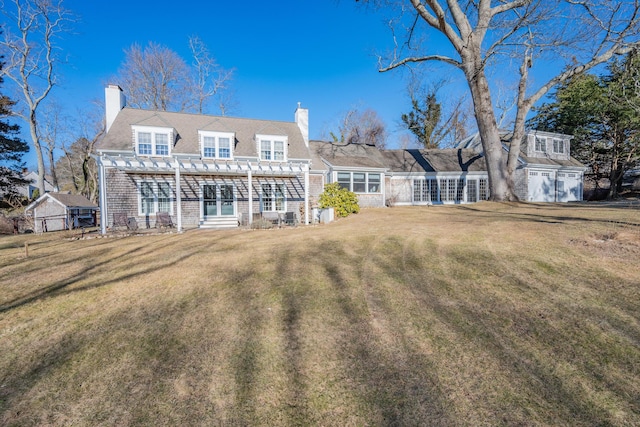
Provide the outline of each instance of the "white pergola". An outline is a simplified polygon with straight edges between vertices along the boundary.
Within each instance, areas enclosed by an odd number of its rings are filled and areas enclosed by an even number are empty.
[[[245,159],[224,160],[218,159],[207,159],[186,155],[174,155],[170,157],[156,158],[141,157],[129,152],[98,152],[96,159],[98,164],[99,174],[101,221],[100,220],[101,234],[106,234],[108,211],[106,199],[106,169],[111,168],[126,172],[155,173],[171,173],[175,175],[176,207],[177,231],[182,231],[181,185],[180,180],[181,174],[197,174],[208,173],[220,175],[239,176],[246,176],[249,190],[252,188],[252,180],[254,176],[304,176],[304,199],[305,213],[304,223],[309,224],[309,160],[278,162],[262,162]],[[249,224],[253,217],[253,204],[250,199],[249,208]]]

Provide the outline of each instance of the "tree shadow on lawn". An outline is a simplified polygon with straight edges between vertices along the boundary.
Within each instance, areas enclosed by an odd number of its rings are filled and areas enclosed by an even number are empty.
[[[93,254],[84,270],[77,274],[58,281],[4,303],[0,307],[1,313],[44,299],[97,288],[158,271],[156,265],[141,269],[139,265],[145,265],[141,258],[148,257],[152,259],[157,249],[157,245],[148,245],[147,242],[141,241],[127,251],[116,256],[109,257],[106,255],[114,249],[108,248]],[[198,246],[191,245],[182,255],[170,261],[163,262],[161,269],[169,268],[193,256],[210,245],[215,245],[216,240],[222,240],[222,236],[214,240],[210,240],[205,244]],[[121,275],[109,275],[110,279],[103,281],[89,280],[87,284],[70,289],[66,289],[84,280],[92,279],[92,274],[104,273],[117,270],[125,273]],[[68,260],[64,263],[74,263],[78,260]],[[104,261],[92,262],[99,259]],[[126,273],[128,271],[135,271],[132,273]]]
[[[418,254],[404,250],[401,244],[393,242],[383,255],[372,260],[385,274],[410,289],[417,303],[424,307],[458,337],[458,341],[451,345],[466,345],[470,353],[476,345],[492,355],[502,368],[499,372],[509,378],[513,384],[518,384],[516,394],[505,400],[504,394],[482,402],[483,406],[489,407],[496,418],[482,421],[492,424],[520,425],[528,419],[546,424],[583,425],[606,425],[611,423],[611,414],[603,408],[595,406],[586,394],[577,393],[556,371],[557,365],[578,366],[583,362],[575,361],[569,352],[581,352],[589,349],[555,347],[561,343],[566,343],[570,338],[556,319],[552,324],[535,312],[510,307],[508,301],[496,302],[492,296],[479,294],[468,299],[459,293],[469,292],[463,282],[457,283],[455,278],[444,278],[433,273]],[[505,321],[512,321],[512,327],[519,328],[516,334],[531,334],[526,339],[530,346],[514,340],[513,331],[506,331],[499,323]],[[478,270],[485,271],[492,265],[497,266],[499,262],[494,255],[485,253]],[[606,373],[595,370],[593,374],[585,373],[586,378],[594,381],[601,387],[607,387],[602,377]],[[570,309],[557,304],[549,303],[555,306],[553,310],[562,313],[570,313]],[[540,357],[546,351],[555,352],[556,359],[546,360]],[[464,259],[473,260],[478,254],[470,247]],[[529,294],[531,287],[525,283],[513,283]],[[570,322],[582,322],[569,314]],[[490,386],[491,378],[481,380]],[[469,270],[474,270],[473,265],[468,265]],[[409,265],[407,269],[398,268]]]
[[[487,211],[470,204],[468,205],[458,205],[456,208],[466,212],[473,213],[475,217],[480,217],[492,219],[501,218],[506,218],[518,221],[527,221],[540,223],[563,224],[574,222],[612,224],[612,223],[636,227],[640,227],[640,222],[625,221],[610,219],[603,219],[581,216],[555,215],[547,213],[556,210],[565,211],[569,209],[574,209],[578,210],[582,213],[587,207],[580,205],[560,206],[550,205],[522,204],[522,206],[533,209],[543,211],[539,214],[520,212],[516,206],[515,211],[493,210]],[[590,206],[588,207],[596,210],[601,209],[615,209],[614,207],[606,206]]]
[[[443,398],[438,379],[431,361],[411,345],[411,340],[405,336],[400,338],[401,347],[388,348],[372,323],[374,316],[389,316],[389,311],[379,299],[365,293],[371,292],[362,281],[361,273],[356,273],[358,284],[346,277],[362,267],[363,258],[358,255],[348,255],[337,241],[321,243],[316,253],[336,295],[345,322],[340,341],[342,345],[337,350],[344,365],[351,392],[359,397],[364,423],[372,425],[450,425],[456,421],[450,417],[448,403]],[[387,331],[387,333],[395,333],[400,331]]]

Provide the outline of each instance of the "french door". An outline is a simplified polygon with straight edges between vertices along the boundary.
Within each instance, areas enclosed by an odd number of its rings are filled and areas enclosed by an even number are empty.
[[[234,190],[233,185],[223,184],[205,184],[202,188],[202,199],[203,215],[205,219],[208,217],[227,216],[231,216],[235,215],[235,211]]]

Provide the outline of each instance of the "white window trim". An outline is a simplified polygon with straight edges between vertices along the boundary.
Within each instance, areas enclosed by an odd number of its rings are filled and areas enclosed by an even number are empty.
[[[283,162],[288,160],[288,136],[279,135],[256,134],[256,147],[258,158],[262,161],[279,162]],[[280,160],[274,160],[275,149],[274,144],[275,141],[279,141],[283,142],[283,150],[284,158]],[[262,141],[270,141],[270,147],[271,159],[266,159],[262,158],[262,148],[261,150]]]
[[[339,170],[334,172],[334,181],[332,182],[338,183],[338,174],[348,173],[350,177],[349,184],[349,190],[357,194],[382,194],[382,189],[384,182],[384,175],[380,172],[351,171],[345,170]],[[365,174],[365,179],[364,183],[365,187],[365,192],[357,192],[353,190],[354,186],[354,181],[353,174],[356,173],[361,173]],[[379,191],[375,192],[369,192],[369,175],[378,175],[380,179],[378,182]]]
[[[234,156],[235,133],[231,132],[203,131],[198,131],[199,135],[199,140],[200,152],[202,159],[214,159],[229,160],[233,160]],[[211,157],[209,156],[205,157],[204,150],[204,137],[213,137],[215,140],[215,156]],[[230,157],[220,157],[219,154],[219,148],[220,150],[219,141],[220,138],[229,138],[230,142]]]
[[[534,143],[534,151],[538,153],[546,153],[548,150],[547,144],[548,145],[547,137],[537,136],[535,136]],[[539,138],[540,142],[544,144],[542,150],[538,150],[538,140]]]
[[[152,184],[152,188],[154,199],[154,207],[153,212],[149,213],[149,215],[155,215],[158,211],[159,204],[158,203],[158,184],[165,184],[169,185],[170,190],[169,205],[169,214],[172,215],[174,210],[174,189],[172,183],[168,181],[153,179],[141,179],[135,184],[137,185],[138,211],[138,216],[145,216],[148,214],[143,213],[142,204],[142,187],[143,183],[148,183]]]
[[[138,155],[154,157],[166,157],[171,156],[173,141],[173,135],[174,133],[172,128],[141,126],[134,125],[132,127],[134,138],[135,153]],[[139,139],[138,137],[139,133],[151,133],[151,144],[152,154],[140,154],[139,145]],[[163,155],[156,155],[156,135],[161,134],[167,135],[168,153]]]
[[[260,182],[260,212],[277,212],[281,213],[287,211],[287,205],[288,201],[287,192],[287,183],[281,183],[270,181],[266,181]],[[263,186],[266,185],[272,185],[272,192],[273,192],[271,196],[273,200],[272,201],[274,209],[268,211],[264,210],[264,195],[265,197]],[[275,207],[275,186],[280,184],[283,188],[283,194],[284,198],[283,203],[283,210],[276,210]]]
[[[552,149],[554,154],[565,154],[566,148],[565,140],[558,138],[553,138],[553,145]],[[561,146],[562,151],[557,151],[556,148],[560,148]]]

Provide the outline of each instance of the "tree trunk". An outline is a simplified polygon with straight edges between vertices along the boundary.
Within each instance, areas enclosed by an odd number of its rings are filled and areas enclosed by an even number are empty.
[[[506,153],[503,149],[495,116],[488,83],[482,71],[472,70],[473,75],[467,77],[472,96],[479,135],[482,143],[489,180],[490,200],[495,201],[505,201],[518,200],[513,191],[512,181],[507,169]]]
[[[29,123],[30,133],[34,146],[37,158],[38,177],[37,181],[37,185],[39,192],[39,196],[44,195],[46,191],[45,188],[45,166],[41,143],[40,142],[37,131],[37,123],[35,115],[33,108],[29,117]]]

